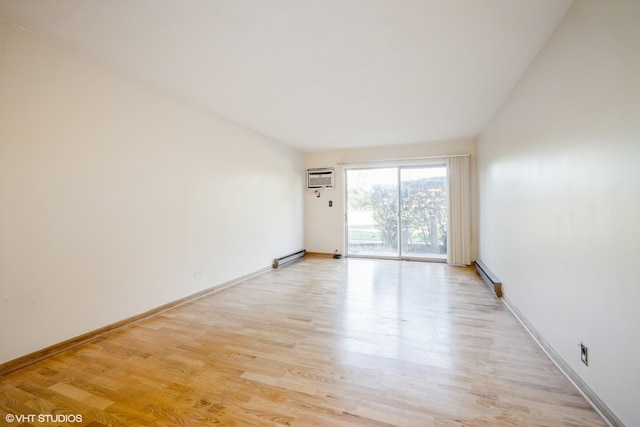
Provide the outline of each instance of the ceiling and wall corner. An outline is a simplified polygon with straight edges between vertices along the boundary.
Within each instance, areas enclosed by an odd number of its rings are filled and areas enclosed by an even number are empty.
[[[0,20],[0,343],[0,366],[9,361],[268,267],[272,259],[302,248],[303,242],[304,153],[165,93],[61,45]]]
[[[171,0],[0,0],[0,18],[91,56],[98,61],[252,129],[306,152],[383,145],[418,143],[476,137],[491,118],[563,16],[572,0],[406,0],[401,3],[391,0],[302,1],[292,0],[193,0],[178,2]]]

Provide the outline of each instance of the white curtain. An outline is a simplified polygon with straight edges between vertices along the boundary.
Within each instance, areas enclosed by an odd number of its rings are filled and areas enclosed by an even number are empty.
[[[470,190],[471,183],[470,160],[470,156],[447,157],[448,202],[448,220],[447,263],[457,265],[467,265],[471,264],[470,246],[471,238],[471,213]]]

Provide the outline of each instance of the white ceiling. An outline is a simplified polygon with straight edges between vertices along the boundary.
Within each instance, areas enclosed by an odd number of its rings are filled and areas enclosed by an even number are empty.
[[[566,11],[572,0],[0,0],[0,17],[91,56],[101,62],[269,136],[306,151],[412,143],[472,137],[479,134],[526,69]]]

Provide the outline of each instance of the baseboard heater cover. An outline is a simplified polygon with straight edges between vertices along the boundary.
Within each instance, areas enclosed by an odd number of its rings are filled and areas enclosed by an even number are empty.
[[[296,252],[286,255],[282,257],[273,259],[272,264],[272,269],[276,269],[283,265],[294,261],[305,256],[307,250],[303,249]]]
[[[502,284],[500,280],[490,271],[482,261],[476,259],[475,263],[475,267],[477,271],[482,278],[485,283],[495,292],[496,296],[501,297],[503,296],[502,288]]]

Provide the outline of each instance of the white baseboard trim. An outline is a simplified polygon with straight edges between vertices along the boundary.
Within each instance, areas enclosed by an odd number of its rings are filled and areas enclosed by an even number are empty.
[[[223,283],[218,284],[196,293],[152,309],[148,311],[122,320],[105,326],[31,353],[6,362],[0,363],[0,377],[7,374],[62,352],[86,343],[90,342],[143,320],[148,319],[189,303],[203,297],[222,290],[264,273],[271,271],[269,266]]]
[[[552,362],[561,372],[574,386],[601,417],[609,427],[625,427],[624,425],[610,409],[606,405],[586,384],[579,376],[546,341],[520,311],[503,295],[502,299],[506,306]]]

